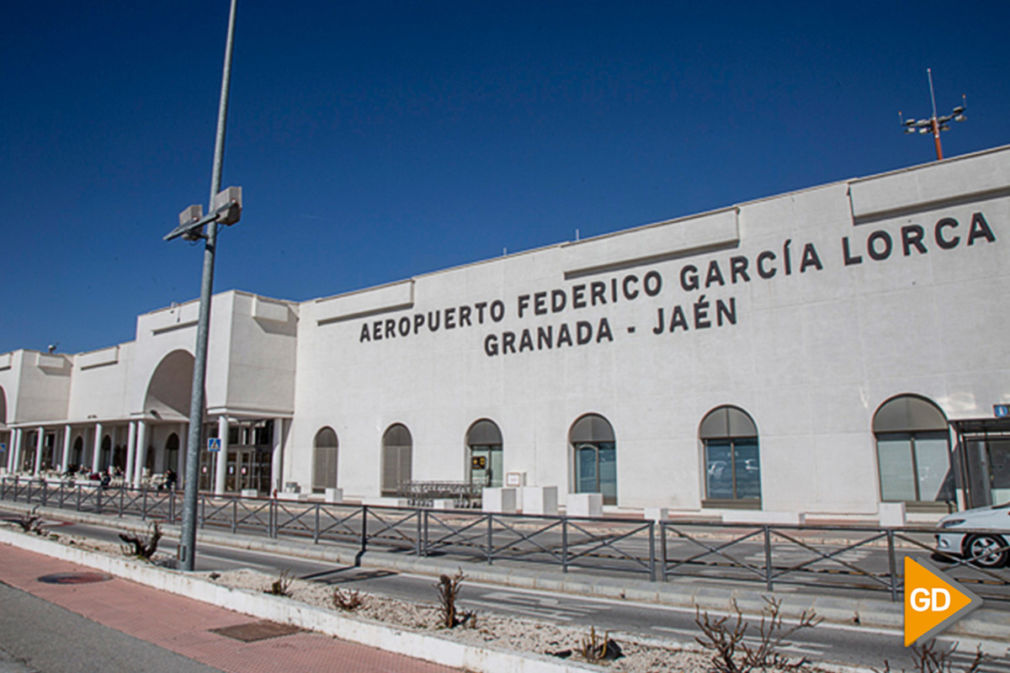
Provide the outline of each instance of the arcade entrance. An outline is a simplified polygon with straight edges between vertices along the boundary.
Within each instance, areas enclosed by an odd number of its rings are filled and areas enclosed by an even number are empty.
[[[239,421],[229,425],[224,491],[234,493],[249,489],[256,489],[259,494],[268,494],[270,490],[273,452],[272,441],[274,420]],[[208,451],[205,445],[200,454],[200,490],[213,491],[217,466],[221,453]],[[217,425],[208,425],[209,437],[217,437]]]

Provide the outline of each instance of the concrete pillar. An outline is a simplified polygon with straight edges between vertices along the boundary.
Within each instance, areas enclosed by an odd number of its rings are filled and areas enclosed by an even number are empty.
[[[279,492],[282,490],[282,472],[283,450],[283,432],[285,420],[281,418],[274,418],[272,442],[273,448],[271,464],[271,490],[275,490]]]
[[[140,419],[137,423],[137,447],[135,453],[134,482],[134,487],[139,488],[142,482],[144,465],[146,461],[147,441],[147,423]]]
[[[93,446],[92,465],[92,473],[96,473],[99,471],[101,454],[101,446],[103,427],[101,423],[96,423],[95,438]]]
[[[215,485],[214,490],[215,494],[223,494],[225,490],[225,482],[227,462],[229,425],[227,417],[222,415],[218,420],[218,435],[221,441],[221,450],[217,457],[217,462],[215,476]]]
[[[130,421],[128,428],[126,463],[124,470],[124,481],[128,484],[132,484],[135,471],[136,444],[137,436],[137,421]]]
[[[13,430],[11,443],[9,472],[16,473],[19,469],[20,454],[22,438],[22,429],[18,428]]]
[[[61,463],[61,474],[65,474],[69,467],[69,455],[71,448],[71,442],[72,428],[69,424],[64,427],[62,458]]]
[[[33,469],[33,475],[37,476],[40,472],[44,444],[45,430],[43,427],[39,427],[37,431],[37,436],[35,457]]]

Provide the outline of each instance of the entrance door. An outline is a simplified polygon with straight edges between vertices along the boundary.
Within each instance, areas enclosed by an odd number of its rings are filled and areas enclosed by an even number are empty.
[[[471,462],[470,483],[490,487],[501,487],[503,480],[503,454],[501,446],[470,446]]]
[[[214,490],[214,485],[216,466],[216,460],[220,452],[211,452],[203,449],[200,453],[199,484],[199,490],[206,491],[210,491]]]
[[[604,504],[616,504],[616,448],[613,442],[601,442],[594,444],[582,444],[576,447],[576,492],[583,493],[602,493]]]
[[[228,451],[228,463],[226,473],[225,491],[238,492],[242,490],[254,489],[261,493],[268,492],[271,469],[271,454],[269,450],[262,450],[252,447],[243,447]]]
[[[987,438],[967,440],[969,477],[973,506],[999,505],[1010,501],[1010,439]]]

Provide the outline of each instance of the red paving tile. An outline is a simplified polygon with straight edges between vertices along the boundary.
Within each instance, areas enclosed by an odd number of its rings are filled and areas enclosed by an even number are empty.
[[[65,585],[41,583],[36,578],[51,573],[85,571],[84,567],[0,543],[0,579],[26,592],[104,625],[227,672],[254,673],[261,671],[283,671],[287,673],[306,673],[318,671],[368,673],[446,673],[457,670],[314,633],[301,633],[249,643],[245,643],[212,633],[208,629],[247,623],[254,618],[187,598],[163,592],[118,578],[93,584]]]

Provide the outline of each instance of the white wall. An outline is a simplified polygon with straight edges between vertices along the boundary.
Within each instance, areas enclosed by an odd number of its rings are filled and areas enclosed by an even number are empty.
[[[333,426],[340,440],[339,483],[350,495],[378,494],[382,432],[395,421],[408,425],[414,440],[414,479],[465,479],[464,435],[471,422],[486,416],[498,423],[504,438],[505,470],[528,471],[531,483],[570,489],[571,458],[566,434],[582,413],[600,413],[613,424],[618,444],[618,494],[620,505],[698,509],[704,489],[698,426],[706,412],[724,403],[740,406],[754,418],[760,437],[764,509],[840,513],[876,513],[878,485],[871,422],[876,408],[894,394],[917,393],[935,400],[950,418],[989,417],[992,403],[1010,400],[1005,335],[1010,323],[1000,309],[1009,288],[1010,175],[999,173],[1010,152],[1005,149],[956,163],[958,172],[984,171],[986,193],[923,205],[922,185],[934,182],[930,172],[951,167],[934,165],[851,183],[839,183],[744,204],[730,210],[456,268],[373,290],[359,292],[343,304],[340,297],[301,304],[296,401],[288,477],[309,483],[313,434],[324,425]],[[614,340],[488,357],[483,349],[486,336],[535,328],[587,321],[595,328],[606,318]],[[413,333],[413,316],[443,309],[503,300],[506,312],[502,322]],[[608,304],[534,316],[532,293],[563,288],[570,305],[574,285],[605,281]],[[611,281],[652,271],[662,276],[659,295],[609,302]],[[653,334],[662,307],[667,325],[676,306],[683,308],[691,329]],[[716,325],[716,301],[735,302],[736,324]],[[709,303],[710,328],[698,330],[691,311],[703,296]],[[733,257],[746,257],[750,281],[731,282]],[[968,246],[974,214],[981,213],[996,240],[977,234]],[[392,319],[395,332],[404,316],[411,322],[410,336],[385,337],[385,320]],[[774,254],[774,277],[761,279],[757,267],[761,255]],[[871,260],[867,240],[882,250],[885,234],[893,248],[887,259]],[[942,241],[960,240],[948,250],[936,243],[936,223],[950,217],[959,224],[941,228]],[[688,265],[697,266],[701,288],[686,287],[680,280]],[[725,282],[704,287],[707,270],[714,260]],[[882,200],[875,179],[908,198]],[[906,256],[901,228],[915,225],[923,229],[920,243],[913,228]],[[520,319],[518,296],[531,294],[529,307]],[[843,238],[848,240],[850,261],[859,255],[861,263],[844,264]],[[861,199],[859,223],[853,222],[853,198]],[[718,226],[717,237],[697,227]],[[974,181],[962,176],[959,183],[969,190]]]

